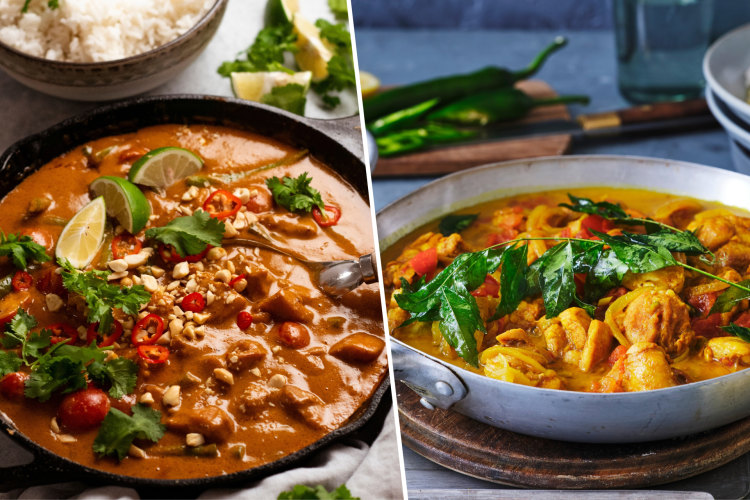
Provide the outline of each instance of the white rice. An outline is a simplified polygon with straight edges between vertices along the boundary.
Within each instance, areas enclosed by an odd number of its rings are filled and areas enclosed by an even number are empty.
[[[215,0],[59,0],[59,9],[52,10],[47,7],[47,0],[31,0],[27,14],[20,13],[25,0],[0,0],[0,41],[24,53],[51,60],[77,62],[97,62],[115,60],[143,53],[169,42],[187,31],[199,21]]]

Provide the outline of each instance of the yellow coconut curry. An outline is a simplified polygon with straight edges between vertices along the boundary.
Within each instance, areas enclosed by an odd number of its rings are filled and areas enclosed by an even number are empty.
[[[475,206],[426,226],[399,241],[385,252],[384,281],[390,292],[388,319],[393,336],[424,352],[495,379],[544,388],[599,392],[622,392],[658,389],[717,377],[750,367],[750,279],[750,219],[715,203],[638,190],[595,188],[528,194]]]
[[[366,201],[338,175],[306,153],[260,136],[219,127],[165,125],[91,142],[51,161],[22,182],[0,202],[0,227],[5,235],[0,243],[0,318],[2,325],[0,360],[0,412],[19,431],[56,454],[85,465],[125,475],[170,479],[221,475],[269,463],[309,445],[350,420],[370,398],[387,372],[378,287],[366,284],[336,300],[319,290],[310,271],[296,260],[271,250],[233,245],[239,237],[265,238],[310,260],[353,259],[373,251],[370,211]]]

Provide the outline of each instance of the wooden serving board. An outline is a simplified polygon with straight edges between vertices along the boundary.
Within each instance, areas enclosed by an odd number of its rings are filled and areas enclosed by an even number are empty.
[[[552,135],[548,136],[518,139],[442,148],[437,150],[416,153],[390,158],[379,158],[372,177],[417,176],[442,175],[484,164],[502,161],[564,154],[569,150],[571,143],[571,135]],[[517,123],[526,123],[571,118],[565,105],[556,105],[537,108]],[[537,80],[520,81],[516,86],[535,98],[544,98],[553,97],[557,95],[547,83]]]
[[[489,426],[449,410],[428,410],[419,403],[419,396],[402,383],[396,384],[402,442],[419,454],[445,467],[470,476],[506,485],[544,489],[574,489],[637,488],[664,484],[688,478],[721,466],[750,451],[750,418],[710,431],[683,438],[644,443],[624,444],[592,444],[564,442],[531,437]]]

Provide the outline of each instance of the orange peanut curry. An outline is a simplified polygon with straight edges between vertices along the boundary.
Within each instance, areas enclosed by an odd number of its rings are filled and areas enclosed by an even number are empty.
[[[112,227],[88,269],[110,270],[107,283],[123,288],[143,286],[147,300],[133,316],[114,308],[114,326],[106,335],[89,326],[86,303],[80,295],[67,290],[54,257],[45,263],[32,262],[0,299],[0,314],[7,330],[21,307],[39,323],[26,338],[52,326],[53,338],[78,347],[98,344],[106,356],[102,362],[125,358],[134,364],[137,381],[120,399],[94,375],[90,359],[85,359],[84,388],[71,392],[60,386],[45,403],[28,396],[28,376],[36,368],[23,365],[0,382],[0,410],[18,430],[54,453],[85,465],[125,475],[169,479],[222,475],[269,463],[309,445],[350,420],[374,392],[387,372],[378,286],[364,285],[336,300],[317,289],[309,270],[293,259],[267,249],[232,246],[231,240],[256,228],[310,260],[352,259],[373,251],[370,210],[362,196],[334,172],[310,156],[259,135],[218,127],[164,125],[144,129],[135,133],[99,139],[55,159],[22,182],[0,202],[0,226],[4,232],[29,235],[52,256],[64,223],[91,200],[87,186],[101,175],[126,177],[132,163],[149,151],[170,145],[191,150],[205,160],[200,176],[211,177],[273,164],[277,166],[228,183],[180,180],[165,189],[142,188],[153,212],[145,229],[159,227],[204,208],[225,222],[224,244],[184,258],[158,242],[144,237],[144,230],[130,236],[110,218]],[[339,220],[319,225],[310,213],[291,212],[275,203],[264,181],[272,176],[296,178],[305,171]],[[116,409],[123,412],[124,429],[137,418],[153,420],[142,427],[120,460],[116,453],[95,452],[93,445],[104,426],[101,419]],[[1,258],[0,276],[14,276],[19,272],[9,258]],[[205,202],[219,189],[232,203]],[[21,356],[26,344],[3,350]],[[124,269],[110,263],[118,257],[126,262]],[[132,343],[146,344],[142,353]],[[57,343],[36,354],[41,357]]]
[[[459,366],[496,379],[538,387],[578,391],[619,392],[658,389],[720,376],[750,367],[750,325],[748,306],[750,268],[750,220],[720,205],[641,190],[594,188],[529,194],[478,205],[443,221],[438,232],[438,223],[427,224],[385,251],[384,281],[389,290],[388,322],[392,335],[415,348]],[[466,279],[471,266],[488,274]],[[475,253],[487,248],[497,251],[494,258],[488,253]]]

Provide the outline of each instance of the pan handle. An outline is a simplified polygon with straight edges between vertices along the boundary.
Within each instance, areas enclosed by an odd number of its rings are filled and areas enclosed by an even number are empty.
[[[464,398],[468,393],[468,389],[461,379],[450,369],[409,348],[399,341],[391,339],[391,353],[395,378],[402,381],[421,396],[420,403],[425,407],[431,410],[436,407],[447,409]]]
[[[348,117],[332,119],[325,119],[303,118],[311,127],[319,129],[342,145],[358,158],[364,158],[364,152],[361,122],[359,113]]]

